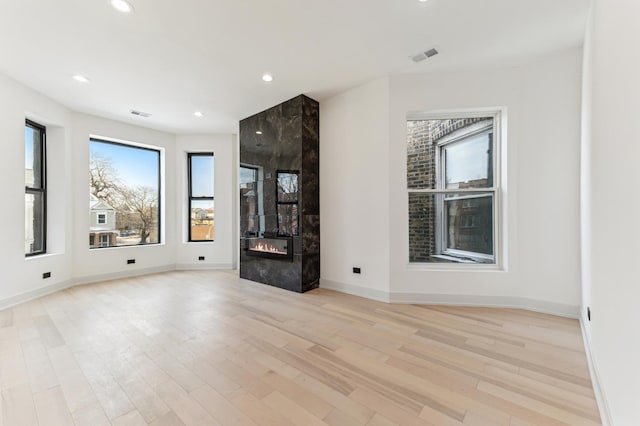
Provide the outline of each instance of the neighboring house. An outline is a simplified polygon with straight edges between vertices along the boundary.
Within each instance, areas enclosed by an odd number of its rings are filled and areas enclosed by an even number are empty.
[[[89,206],[90,207],[89,216],[90,231],[89,236],[89,240],[90,248],[105,247],[115,246],[117,237],[119,233],[116,228],[116,210],[107,203],[91,194]]]

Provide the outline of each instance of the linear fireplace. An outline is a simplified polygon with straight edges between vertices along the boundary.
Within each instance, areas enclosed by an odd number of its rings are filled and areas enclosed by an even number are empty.
[[[247,255],[274,259],[293,260],[293,246],[291,238],[248,238],[246,239],[247,247],[246,245]]]

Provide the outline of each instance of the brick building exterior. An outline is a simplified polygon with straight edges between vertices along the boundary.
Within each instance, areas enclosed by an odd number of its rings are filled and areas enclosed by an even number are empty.
[[[407,148],[407,189],[437,189],[436,155],[439,140],[452,133],[485,119],[486,118],[465,118],[463,119],[440,119],[408,121],[407,126],[408,143]],[[430,257],[436,253],[436,216],[435,195],[427,193],[409,193],[409,262],[432,262],[436,259]],[[437,262],[444,262],[438,258]]]

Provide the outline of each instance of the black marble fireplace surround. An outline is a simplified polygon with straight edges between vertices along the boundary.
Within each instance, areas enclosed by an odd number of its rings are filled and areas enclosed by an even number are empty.
[[[318,287],[320,274],[319,165],[319,106],[318,102],[302,94],[288,101],[240,121],[240,277],[246,279],[298,292],[303,292]]]

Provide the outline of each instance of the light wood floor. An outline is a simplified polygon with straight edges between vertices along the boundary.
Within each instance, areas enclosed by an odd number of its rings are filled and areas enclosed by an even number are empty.
[[[301,295],[238,279],[234,272],[199,271],[166,273],[73,288],[0,312],[0,352],[1,424],[5,426],[100,425],[358,425],[597,425],[600,421],[589,377],[578,321],[518,310],[384,304],[325,290],[317,290]]]

